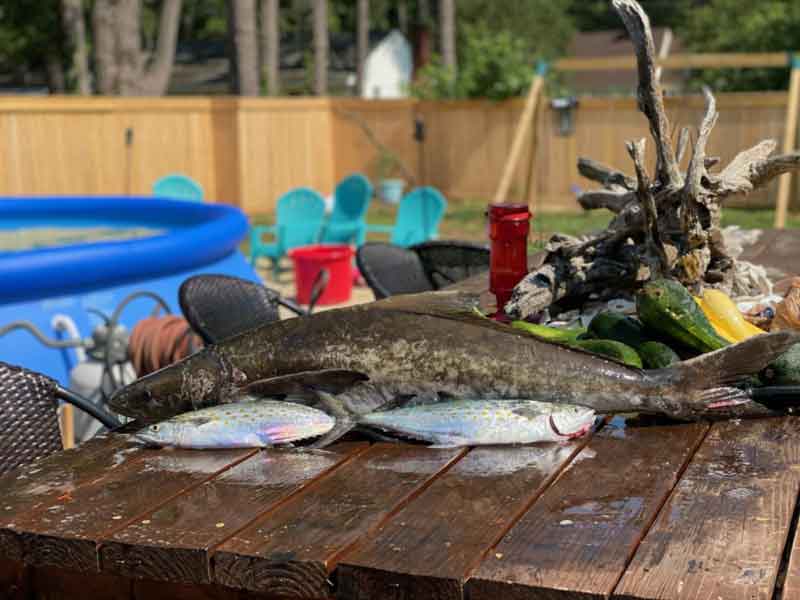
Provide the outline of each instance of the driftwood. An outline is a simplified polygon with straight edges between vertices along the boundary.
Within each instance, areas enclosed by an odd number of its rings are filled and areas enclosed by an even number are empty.
[[[535,315],[555,303],[577,303],[589,299],[601,299],[631,293],[651,278],[666,276],[676,278],[693,290],[705,286],[714,286],[734,295],[753,293],[736,275],[741,266],[726,250],[720,229],[721,207],[726,198],[736,194],[746,194],[786,172],[800,167],[800,153],[771,156],[777,142],[768,139],[740,153],[719,172],[710,172],[720,158],[706,156],[706,144],[718,117],[714,96],[708,89],[704,90],[706,109],[693,145],[687,170],[683,173],[679,166],[690,145],[690,129],[682,128],[673,149],[660,86],[655,75],[654,46],[648,18],[636,0],[613,0],[613,6],[623,21],[635,48],[638,70],[638,106],[648,120],[656,154],[655,172],[651,178],[644,169],[645,139],[626,142],[634,167],[634,177],[584,157],[577,162],[581,175],[602,185],[602,189],[584,192],[577,201],[586,209],[607,208],[616,214],[607,229],[586,239],[579,239],[556,235],[547,244],[548,255],[540,267],[528,274],[517,286],[504,311],[512,317],[523,318]]]

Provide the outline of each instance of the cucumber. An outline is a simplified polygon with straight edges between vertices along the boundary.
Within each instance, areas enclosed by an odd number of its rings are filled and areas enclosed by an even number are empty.
[[[618,341],[638,350],[641,345],[647,341],[642,324],[637,320],[617,312],[607,311],[602,311],[593,318],[588,327],[589,332],[599,339],[608,339]]]
[[[602,339],[592,339],[575,341],[572,345],[576,347],[593,353],[607,356],[634,367],[643,368],[642,361],[637,351],[625,344],[614,340]]]
[[[761,375],[762,382],[767,385],[796,385],[800,384],[800,343],[792,346],[765,369]]]
[[[567,344],[575,342],[578,337],[586,332],[586,328],[559,328],[530,323],[523,321],[511,321],[512,327],[526,332],[540,338],[550,341]]]
[[[681,360],[677,353],[665,344],[657,341],[646,341],[636,348],[636,349],[646,369],[655,369],[667,367]]]
[[[637,296],[637,313],[640,320],[645,327],[703,353],[729,346],[729,342],[718,335],[706,316],[685,287],[675,280],[658,279],[647,283]]]

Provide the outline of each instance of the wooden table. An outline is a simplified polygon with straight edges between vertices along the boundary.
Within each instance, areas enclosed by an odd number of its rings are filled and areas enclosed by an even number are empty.
[[[188,451],[143,449],[124,434],[98,438],[0,479],[0,598],[67,597],[117,599],[291,597],[297,598],[410,599],[636,598],[739,599],[800,598],[800,540],[796,528],[800,506],[800,417],[704,424],[656,425],[625,423],[618,417],[587,438],[562,445],[468,449],[429,449],[419,445],[341,442],[326,452],[275,450]]]
[[[501,598],[771,598],[780,573],[784,599],[800,598],[800,544],[794,531],[800,475],[800,417],[714,424],[635,426],[612,422],[587,439],[563,445],[471,449],[435,449],[405,444],[338,443],[330,452],[157,450],[141,448],[123,434],[92,440],[80,448],[60,453],[0,480],[0,588],[10,597],[164,598],[169,597],[237,598],[252,593],[301,598]]]

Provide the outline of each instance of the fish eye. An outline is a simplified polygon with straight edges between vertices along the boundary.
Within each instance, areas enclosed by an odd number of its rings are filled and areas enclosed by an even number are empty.
[[[152,425],[150,428],[151,431],[155,433],[156,432],[158,432],[160,428],[159,425],[155,424],[157,425]]]

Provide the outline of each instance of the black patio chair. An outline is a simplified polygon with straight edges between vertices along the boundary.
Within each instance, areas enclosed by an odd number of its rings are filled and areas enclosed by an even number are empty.
[[[310,314],[329,281],[329,271],[322,269],[313,284],[309,306],[307,310],[291,300],[281,297],[278,292],[260,284],[234,276],[215,274],[207,274],[192,276],[182,283],[179,290],[179,302],[182,312],[189,323],[206,344],[216,343],[226,338],[267,323],[279,320],[279,306],[283,306],[298,315],[303,316]]]
[[[356,259],[357,265],[367,284],[372,290],[376,300],[399,294],[418,293],[435,289],[427,275],[418,254],[411,249],[382,242],[369,242],[359,247],[356,253]]]
[[[42,374],[19,367],[0,362],[0,474],[63,449],[57,410],[60,399],[66,401],[87,412],[111,430],[121,425],[117,419],[102,409],[95,406],[85,399],[63,388],[54,380]]]
[[[437,240],[422,243],[411,247],[418,255],[426,274],[436,289],[440,289],[488,270],[490,266],[490,252],[488,246],[466,241],[455,241]]]

